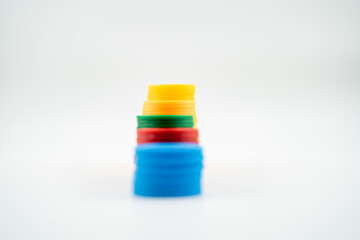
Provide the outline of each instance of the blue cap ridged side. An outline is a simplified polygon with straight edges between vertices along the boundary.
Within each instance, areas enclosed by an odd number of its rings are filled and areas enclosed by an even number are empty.
[[[194,165],[198,165],[202,163],[203,156],[202,155],[202,150],[200,146],[196,144],[188,143],[152,143],[150,144],[145,144],[139,145],[136,149],[136,163],[139,167],[142,166],[151,166],[174,167],[189,166]]]
[[[135,184],[156,185],[166,185],[170,186],[175,185],[173,186],[180,185],[189,185],[195,183],[200,182],[201,178],[201,173],[193,175],[177,176],[170,176],[163,177],[165,176],[144,175],[138,174],[135,175]]]
[[[136,162],[137,168],[135,172],[134,185],[134,193],[137,195],[153,197],[189,196],[200,194],[201,190],[201,171],[203,167],[202,162],[203,157],[202,153],[202,149],[198,144],[186,143],[152,143],[139,145],[136,149]]]
[[[176,176],[189,175],[196,174],[200,173],[203,167],[202,163],[197,165],[187,166],[174,168],[170,167],[165,167],[149,166],[151,167],[145,166],[137,166],[135,173],[138,174],[152,175],[159,176]]]
[[[160,187],[155,185],[149,186],[141,184],[135,184],[134,188],[134,192],[136,195],[152,197],[166,197],[185,196],[189,196],[196,195],[201,193],[201,187],[200,183],[197,184],[189,185],[174,187],[175,186],[167,187]]]

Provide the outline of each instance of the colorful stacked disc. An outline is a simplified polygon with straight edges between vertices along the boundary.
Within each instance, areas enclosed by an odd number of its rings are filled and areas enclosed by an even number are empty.
[[[148,86],[148,94],[147,99],[150,101],[161,101],[174,100],[178,101],[185,100],[195,100],[195,85],[191,84],[165,84],[163,85],[152,85]]]
[[[137,117],[138,124],[137,131],[137,143],[139,144],[136,149],[135,159],[136,167],[134,182],[134,191],[135,195],[154,197],[187,196],[200,194],[201,190],[201,174],[203,157],[201,148],[198,143],[198,130],[194,128],[196,120],[194,95],[196,90],[194,85],[149,85],[148,101],[144,102],[143,115]]]
[[[172,100],[170,101],[146,101],[144,102],[143,111],[143,115],[190,115],[194,116],[195,124],[196,126],[195,107],[195,101],[179,100],[180,101]]]
[[[165,142],[181,142],[198,143],[198,130],[193,128],[143,128],[137,130],[137,143],[140,144],[146,143]]]
[[[138,126],[137,128],[189,128],[193,128],[194,124],[194,121],[193,116],[179,115],[148,115],[144,116],[137,116]]]
[[[167,84],[163,85],[150,85],[148,88],[148,92],[147,101],[144,102],[143,111],[143,115],[193,115],[194,119],[195,127],[197,123],[197,120],[195,110],[195,85],[191,84]]]

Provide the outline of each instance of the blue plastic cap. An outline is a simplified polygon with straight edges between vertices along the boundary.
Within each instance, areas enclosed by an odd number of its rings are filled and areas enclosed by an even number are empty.
[[[188,196],[197,195],[201,193],[201,186],[199,182],[198,184],[179,186],[176,187],[172,186],[167,187],[154,185],[148,186],[144,184],[135,184],[134,187],[134,192],[136,195],[152,197],[169,197]]]
[[[186,143],[150,143],[139,145],[136,149],[136,162],[137,168],[135,172],[134,187],[134,193],[137,195],[152,197],[164,197],[187,196],[196,195],[201,193],[201,171],[203,167],[202,162],[203,157],[202,153],[202,149],[198,144]]]
[[[196,165],[201,165],[203,157],[202,152],[202,148],[198,144],[186,143],[153,143],[149,144],[143,144],[136,147],[136,163],[138,167],[147,166],[176,167]]]

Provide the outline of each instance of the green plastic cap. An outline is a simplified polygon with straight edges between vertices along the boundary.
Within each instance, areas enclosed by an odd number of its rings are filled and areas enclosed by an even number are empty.
[[[193,128],[194,126],[194,120],[193,116],[189,115],[143,115],[141,116],[137,116],[137,121],[138,125],[137,128]]]

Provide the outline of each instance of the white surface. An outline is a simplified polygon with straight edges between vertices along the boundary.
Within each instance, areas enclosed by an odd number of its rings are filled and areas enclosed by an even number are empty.
[[[0,240],[139,239],[315,239],[360,239],[360,172],[360,30],[359,1],[188,1],[81,1],[39,1],[4,0],[0,2]],[[158,83],[194,83],[197,87],[197,110],[201,143],[205,148],[204,194],[197,198],[169,199],[146,199],[133,197],[131,193],[133,150],[135,143],[136,115],[141,113],[142,102],[146,97],[147,85]]]
[[[254,239],[357,239],[359,235],[359,177],[354,170],[341,169],[330,164],[292,165],[272,164],[218,164],[210,165],[205,169],[204,194],[199,197],[177,198],[146,198],[136,197],[131,194],[131,177],[132,167],[124,165],[86,165],[56,168],[42,167],[27,167],[7,170],[2,176],[0,187],[2,195],[1,204],[1,231],[3,239],[26,239],[29,235],[33,239]]]

